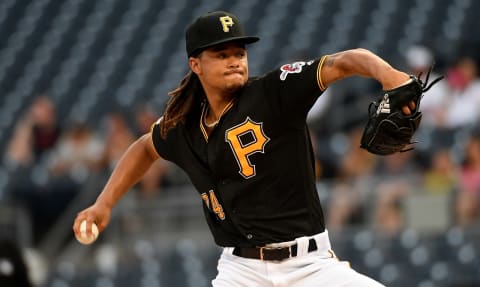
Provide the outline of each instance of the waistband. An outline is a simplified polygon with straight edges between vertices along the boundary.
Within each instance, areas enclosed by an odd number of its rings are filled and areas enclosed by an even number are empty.
[[[303,256],[312,252],[317,251],[325,254],[331,250],[331,246],[327,229],[323,232],[312,236],[299,237],[292,241],[268,244],[262,247],[246,247],[248,248],[232,247],[224,248],[224,252],[245,258],[256,259],[267,261],[281,261],[290,258]]]

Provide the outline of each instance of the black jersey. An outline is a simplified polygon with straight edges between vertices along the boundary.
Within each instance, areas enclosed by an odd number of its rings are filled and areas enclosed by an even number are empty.
[[[324,231],[324,219],[315,184],[314,157],[306,121],[307,113],[321,93],[318,80],[319,60],[306,62],[298,62],[286,65],[261,77],[249,80],[246,86],[239,91],[234,100],[233,105],[221,118],[218,124],[208,138],[201,122],[201,115],[205,108],[201,106],[194,110],[185,124],[179,124],[168,132],[166,139],[160,137],[159,121],[152,127],[152,136],[155,148],[161,157],[175,163],[185,171],[202,198],[206,218],[216,243],[221,246],[260,246],[270,243],[289,241],[297,237],[313,235]]]

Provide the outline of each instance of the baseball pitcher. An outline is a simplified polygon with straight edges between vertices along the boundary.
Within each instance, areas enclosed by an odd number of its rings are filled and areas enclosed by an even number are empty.
[[[112,209],[120,199],[142,176],[155,160],[169,160],[185,170],[198,193],[205,217],[216,244],[224,248],[218,263],[218,274],[211,284],[216,287],[246,286],[353,286],[384,286],[374,280],[351,269],[348,263],[339,260],[332,250],[315,184],[314,156],[306,121],[307,113],[317,99],[330,84],[350,76],[361,76],[375,79],[383,85],[382,102],[376,105],[361,146],[379,154],[387,154],[404,150],[419,123],[419,98],[426,87],[420,80],[394,68],[378,56],[364,49],[347,50],[315,59],[286,64],[259,77],[249,79],[247,45],[256,42],[259,38],[247,35],[237,17],[229,12],[217,11],[200,16],[186,30],[186,50],[190,71],[171,94],[164,115],[152,126],[151,132],[140,137],[125,153],[95,203],[78,214],[73,225],[74,232],[79,233],[80,222],[97,223],[101,232],[107,227]],[[394,113],[400,121],[388,116]]]

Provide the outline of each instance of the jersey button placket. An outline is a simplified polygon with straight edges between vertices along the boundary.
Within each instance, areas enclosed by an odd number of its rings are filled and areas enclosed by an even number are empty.
[[[253,239],[253,235],[252,234],[248,234],[247,233],[246,238],[250,240]]]

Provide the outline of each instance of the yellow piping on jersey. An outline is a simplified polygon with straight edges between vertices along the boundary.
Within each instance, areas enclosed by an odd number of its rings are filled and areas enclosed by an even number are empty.
[[[321,71],[324,63],[328,55],[324,55],[320,60],[320,61],[317,68],[317,82],[319,87],[321,91],[323,91],[327,88],[326,87],[323,83],[321,75]]]
[[[203,108],[202,106],[202,110],[200,118],[200,128],[206,141],[207,143],[208,141],[208,134],[203,123],[205,115],[206,117],[206,112],[208,107],[208,103],[206,102],[205,102]],[[217,122],[221,121],[220,120],[226,112],[228,112],[233,105],[234,105],[234,98],[232,98],[229,103],[225,106],[219,117]]]
[[[202,122],[206,109],[207,102],[206,104],[205,102],[203,108],[202,106],[202,111],[200,117],[199,126],[200,124],[200,129],[207,143],[208,141],[208,135]]]
[[[150,128],[150,132],[151,134],[153,130],[155,125],[160,124],[163,119],[163,116],[161,117],[156,121],[153,123],[152,124]]]
[[[151,144],[154,148],[155,152],[161,157],[161,155],[160,155],[155,147],[154,140],[153,130],[156,124],[160,125],[161,121],[163,120],[163,116],[161,117],[151,125],[150,130],[150,132],[149,132],[151,136],[150,137]]]

